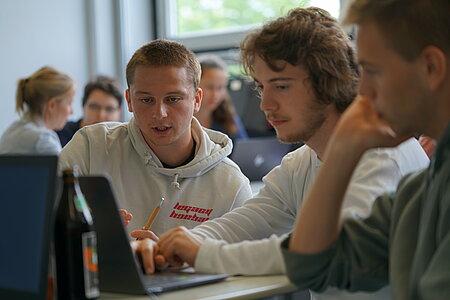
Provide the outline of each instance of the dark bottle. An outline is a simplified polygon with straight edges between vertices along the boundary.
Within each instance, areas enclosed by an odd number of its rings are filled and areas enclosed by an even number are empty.
[[[78,182],[76,169],[63,170],[63,190],[59,204],[55,221],[55,242],[57,295],[59,300],[84,299],[94,299],[99,297],[98,267],[96,234],[93,228],[93,220],[88,206],[79,186]]]

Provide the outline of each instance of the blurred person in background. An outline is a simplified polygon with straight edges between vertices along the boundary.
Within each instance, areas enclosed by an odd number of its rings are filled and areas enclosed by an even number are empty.
[[[18,83],[16,95],[16,111],[20,114],[21,118],[10,125],[6,130],[0,140],[0,154],[58,154],[61,150],[61,146],[57,134],[53,131],[62,129],[66,123],[69,115],[73,113],[72,103],[75,92],[75,82],[70,76],[52,67],[43,67],[27,78],[21,78]]]
[[[62,147],[64,147],[72,138],[76,131],[85,126],[102,122],[113,121],[119,121],[120,117],[120,111],[122,104],[123,94],[122,89],[118,81],[114,78],[100,75],[95,78],[85,86],[84,93],[82,100],[83,110],[83,117],[77,121],[68,121],[62,130],[57,131]]]
[[[234,141],[237,139],[247,139],[248,137],[246,130],[236,112],[231,98],[227,90],[228,82],[228,75],[226,63],[222,59],[215,55],[211,54],[206,54],[199,57],[202,72],[201,75],[200,87],[203,91],[203,98],[200,110],[194,115],[198,120],[202,126],[208,128],[222,132],[226,134]]]

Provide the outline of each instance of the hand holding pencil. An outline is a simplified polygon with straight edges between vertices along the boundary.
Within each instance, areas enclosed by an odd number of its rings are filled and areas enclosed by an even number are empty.
[[[142,229],[143,230],[149,231],[157,216],[160,210],[165,199],[162,197],[160,202],[154,209],[152,213],[148,219],[145,225]],[[158,237],[152,233],[153,237],[150,238],[156,241],[158,240]],[[141,238],[137,237],[136,240],[138,240]]]

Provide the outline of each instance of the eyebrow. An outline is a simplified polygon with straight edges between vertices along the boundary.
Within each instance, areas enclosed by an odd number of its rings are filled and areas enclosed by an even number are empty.
[[[171,91],[164,94],[168,95],[173,95],[182,94],[186,94],[186,92],[180,90],[178,91]],[[139,94],[152,95],[152,93],[147,91],[142,91],[138,90],[133,93],[135,94]]]
[[[268,80],[269,83],[280,81],[291,81],[296,79],[292,77],[275,77]],[[258,79],[254,77],[255,78],[253,78],[255,82],[261,83]]]

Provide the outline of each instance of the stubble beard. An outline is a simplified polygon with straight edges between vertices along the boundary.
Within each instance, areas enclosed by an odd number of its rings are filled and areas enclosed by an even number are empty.
[[[303,122],[300,120],[296,124],[302,122],[303,124],[298,127],[296,132],[288,133],[282,136],[277,130],[277,137],[281,142],[293,144],[294,143],[307,143],[316,133],[322,126],[326,119],[326,113],[324,108],[315,108],[315,111],[311,110],[307,113],[309,114],[307,118],[305,118]]]

